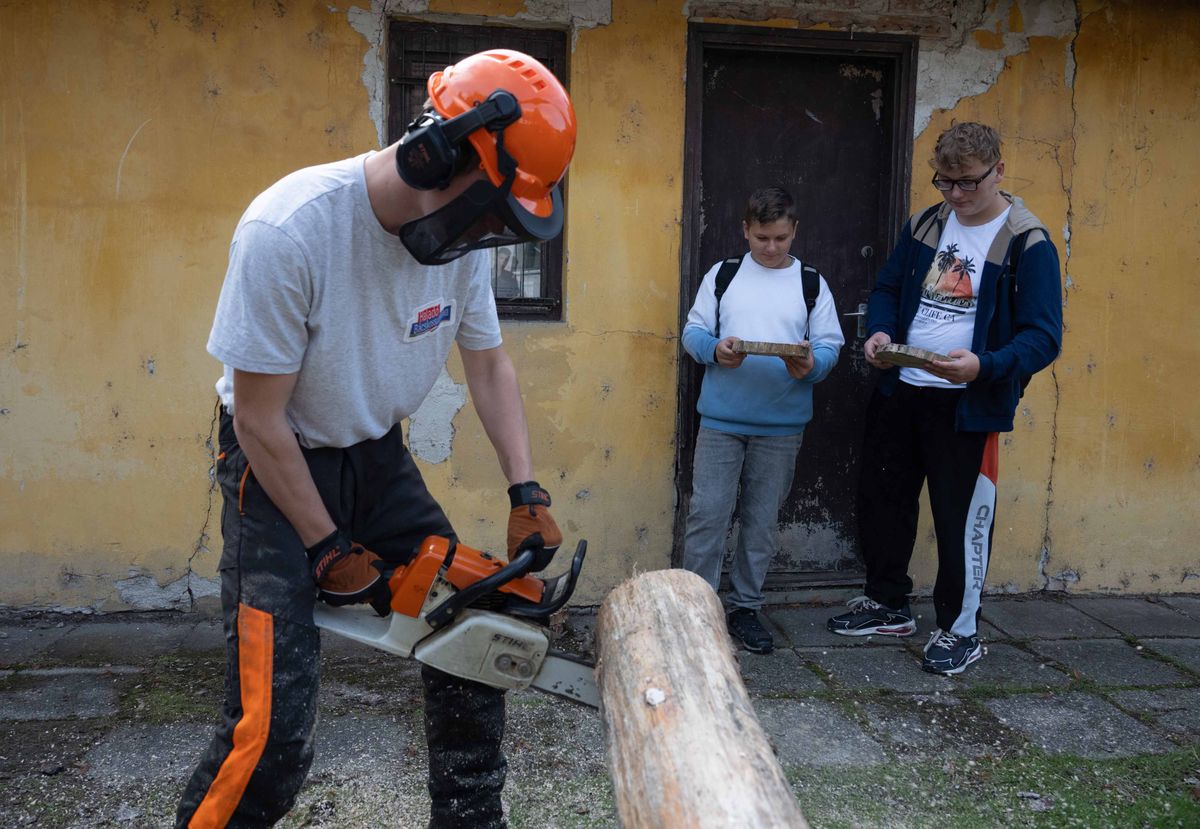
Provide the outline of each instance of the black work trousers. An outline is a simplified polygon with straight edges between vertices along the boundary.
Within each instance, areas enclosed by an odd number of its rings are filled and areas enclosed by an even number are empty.
[[[216,734],[187,785],[177,812],[177,827],[269,827],[292,807],[311,764],[319,677],[320,635],[312,620],[316,593],[304,547],[294,530],[258,484],[236,440],[230,416],[222,414],[217,474],[223,497],[222,526],[224,549],[219,567],[227,654],[225,697]],[[454,536],[451,524],[425,486],[396,426],[384,437],[341,449],[302,450],[319,493],[338,527],[392,564],[408,562],[425,536]],[[501,747],[505,714],[504,692],[422,666],[432,828],[504,827],[501,797],[507,766]]]
[[[890,608],[902,608],[914,587],[908,571],[916,537],[921,489],[927,481],[937,544],[938,568],[934,589],[934,603],[938,628],[960,635],[975,635],[981,597],[991,550],[996,499],[998,444],[996,433],[956,431],[955,414],[963,389],[919,387],[900,382],[890,397],[875,391],[868,406],[858,494],[858,520],[866,573],[866,596]]]

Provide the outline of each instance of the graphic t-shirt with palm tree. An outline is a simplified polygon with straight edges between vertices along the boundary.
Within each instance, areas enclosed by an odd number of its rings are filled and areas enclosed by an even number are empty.
[[[920,304],[908,331],[907,344],[943,354],[949,354],[953,349],[970,349],[975,321],[979,280],[989,247],[1009,214],[1007,210],[982,226],[961,226],[952,210],[939,241],[939,248],[923,281]],[[900,379],[913,385],[952,387],[964,384],[952,384],[921,369],[901,368]]]

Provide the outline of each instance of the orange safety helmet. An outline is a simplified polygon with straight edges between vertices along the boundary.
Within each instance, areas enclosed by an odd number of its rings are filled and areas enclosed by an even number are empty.
[[[503,129],[503,147],[518,164],[510,192],[521,208],[541,219],[549,219],[555,211],[553,191],[564,175],[572,157],[576,138],[576,121],[570,98],[561,83],[543,64],[523,53],[506,49],[492,49],[471,56],[430,76],[427,85],[428,94],[436,112],[447,120],[467,112],[485,101],[497,90],[505,90],[515,97],[521,109],[520,118]],[[467,137],[481,159],[481,165],[493,185],[500,188],[505,180],[497,153],[497,134],[487,129],[477,129]]]

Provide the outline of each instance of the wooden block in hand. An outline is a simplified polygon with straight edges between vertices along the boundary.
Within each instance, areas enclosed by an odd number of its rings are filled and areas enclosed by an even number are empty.
[[[742,354],[750,354],[774,356],[791,356],[804,357],[809,354],[810,348],[808,344],[798,343],[779,343],[739,340],[732,345],[732,352]]]
[[[917,368],[924,368],[934,360],[947,361],[952,358],[939,353],[903,344],[890,343],[877,349],[875,356],[877,360],[897,366]]]

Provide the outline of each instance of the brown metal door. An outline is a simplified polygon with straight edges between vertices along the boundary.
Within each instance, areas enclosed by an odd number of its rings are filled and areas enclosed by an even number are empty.
[[[899,37],[825,34],[756,28],[696,25],[690,30],[681,327],[705,272],[717,260],[746,251],[741,222],[748,193],[761,186],[782,184],[797,198],[800,220],[792,254],[817,267],[826,276],[841,315],[858,311],[906,213],[914,100],[915,39]],[[792,491],[780,515],[780,544],[771,569],[768,589],[841,580],[858,571],[855,493],[865,403],[870,389],[869,369],[861,355],[858,316],[842,316],[846,344],[834,372],[814,390],[814,419],[806,429]],[[678,437],[676,552],[679,556],[691,486],[691,460],[699,417],[695,410],[702,372],[681,348],[680,433]]]

